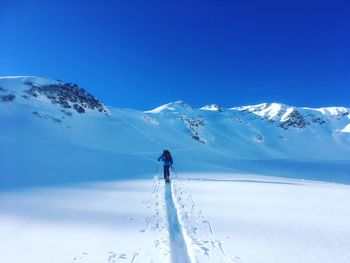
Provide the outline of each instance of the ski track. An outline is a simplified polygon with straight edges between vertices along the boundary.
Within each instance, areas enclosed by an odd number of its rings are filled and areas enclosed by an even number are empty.
[[[195,203],[190,194],[185,191],[184,186],[184,181],[178,178],[171,180],[171,183],[166,183],[156,175],[153,180],[153,188],[151,193],[149,199],[141,201],[146,208],[152,210],[151,215],[145,218],[145,226],[137,231],[141,234],[150,231],[156,231],[160,233],[159,237],[155,240],[153,240],[154,248],[160,252],[163,258],[162,262],[181,263],[195,263],[217,262],[224,263],[228,262],[235,263],[242,263],[241,257],[230,257],[224,248],[223,242],[217,239],[211,222],[205,216],[201,210],[197,208]],[[137,248],[133,253],[125,253],[113,251],[108,251],[106,255],[106,263],[130,262],[130,263],[145,262],[154,262],[148,253],[141,248]],[[80,254],[72,259],[71,263],[81,263],[86,262],[89,253],[83,250]],[[128,219],[133,221],[133,218]]]
[[[201,210],[197,208],[192,196],[184,190],[184,182],[180,179],[172,180],[173,189],[173,193],[176,205],[178,208],[179,219],[182,224],[185,237],[189,240],[188,245],[190,250],[189,254],[193,255],[191,258],[193,262],[220,262],[224,263],[228,262],[237,263],[242,263],[242,259],[238,256],[231,257],[225,250],[223,242],[216,237],[215,233],[210,221],[205,216]]]
[[[191,262],[186,245],[186,243],[182,232],[182,228],[178,218],[178,215],[173,198],[171,182],[169,183],[165,183],[165,195],[167,214],[168,224],[169,236],[171,255],[171,262],[174,263],[191,263]]]

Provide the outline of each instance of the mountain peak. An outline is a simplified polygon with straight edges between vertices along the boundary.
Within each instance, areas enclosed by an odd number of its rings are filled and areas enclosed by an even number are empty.
[[[174,112],[176,111],[191,110],[193,109],[190,105],[186,104],[183,100],[179,100],[177,101],[168,103],[160,106],[152,110],[146,111],[144,112],[147,113],[152,113],[154,114],[166,111]]]
[[[213,104],[209,105],[206,105],[199,109],[211,111],[223,112],[224,110],[224,108],[217,104]]]
[[[290,109],[289,111],[294,108],[287,105],[279,103],[260,103],[262,104],[243,106],[231,108],[231,109],[248,112],[252,113],[259,116],[263,118],[267,118],[271,120],[276,119],[274,118],[280,117]]]
[[[320,112],[324,115],[333,116],[345,116],[350,114],[350,109],[345,107],[324,107],[320,108],[303,108],[306,109],[310,109],[315,110]]]
[[[8,77],[1,77],[0,82],[1,92],[7,94],[1,94],[2,98],[8,99],[12,97],[11,101],[15,101],[26,104],[30,103],[35,104],[40,103],[47,103],[52,104],[67,110],[72,109],[79,113],[85,113],[86,111],[93,110],[100,112],[108,113],[108,111],[102,103],[97,98],[74,83],[66,83],[62,81],[47,78],[32,76],[12,76]]]

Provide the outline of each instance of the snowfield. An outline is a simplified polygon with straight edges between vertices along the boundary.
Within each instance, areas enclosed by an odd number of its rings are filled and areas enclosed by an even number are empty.
[[[181,178],[173,179],[171,184],[165,185],[164,180],[140,180],[104,183],[56,188],[41,188],[10,192],[1,192],[0,197],[0,247],[1,257],[4,262],[33,262],[37,263],[54,262],[234,262],[274,262],[332,262],[347,263],[350,259],[350,209],[348,202],[350,195],[350,186],[346,185],[248,175],[224,174],[183,174]],[[170,208],[169,193],[176,208]],[[166,189],[172,187],[174,191],[166,193]],[[183,244],[179,245],[178,238],[183,238]],[[175,224],[172,219],[179,220]]]
[[[46,78],[44,77],[0,77],[0,261],[15,263],[70,263],[165,262],[302,263],[350,263],[350,134],[350,109],[342,107],[308,108],[295,107],[279,103],[264,103],[256,105],[226,108],[214,104],[195,109],[181,101],[169,103],[148,111],[107,107],[99,100],[76,84]],[[161,166],[156,161],[164,147],[171,151],[175,161],[171,184],[165,184],[161,177]]]
[[[350,262],[350,209],[348,202],[350,195],[350,187],[346,185],[283,179],[279,178],[275,179],[252,176],[241,177],[215,174],[204,177],[200,177],[189,174],[187,180],[175,182],[178,201],[184,208],[181,213],[188,232],[193,241],[192,250],[196,252],[198,262],[296,262]],[[187,219],[189,214],[191,219]]]
[[[0,192],[0,253],[2,262],[33,262],[37,263],[90,262],[169,262],[169,256],[168,234],[164,209],[164,202],[162,192],[164,188],[158,189],[160,182],[151,180],[143,181],[138,180],[95,184],[58,188],[45,188],[33,189],[17,192]],[[156,188],[157,192],[152,193],[152,189]]]

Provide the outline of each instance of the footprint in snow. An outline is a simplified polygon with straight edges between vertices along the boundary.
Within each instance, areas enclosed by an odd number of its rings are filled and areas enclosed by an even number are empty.
[[[84,257],[88,255],[88,253],[83,251],[84,252],[81,252],[79,256],[73,258],[72,262],[77,263],[75,262],[80,262]]]
[[[209,257],[210,256],[209,253],[210,249],[204,246],[201,246],[201,248],[204,254],[205,255]]]
[[[115,263],[116,261],[115,262],[117,254],[113,252],[108,252],[108,263]]]
[[[234,257],[233,259],[233,263],[242,263],[242,261],[240,257]]]
[[[154,243],[154,245],[157,249],[159,247],[160,243],[160,241],[159,240],[155,240]]]

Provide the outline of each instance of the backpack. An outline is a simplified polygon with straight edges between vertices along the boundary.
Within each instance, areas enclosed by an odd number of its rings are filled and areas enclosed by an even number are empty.
[[[165,150],[164,153],[164,160],[167,162],[171,162],[172,164],[173,160],[172,157],[169,151],[167,150]]]

